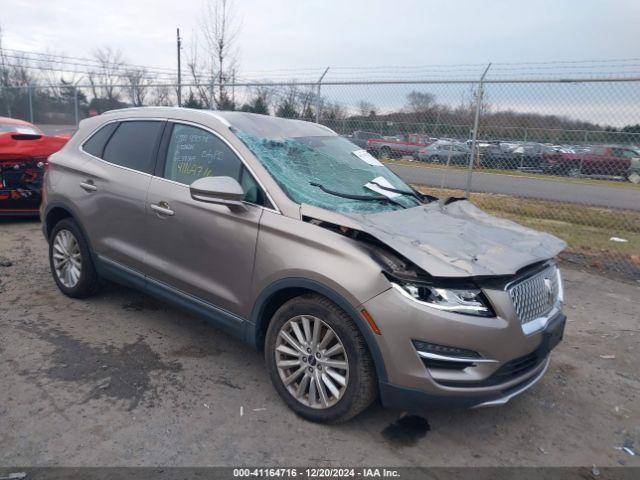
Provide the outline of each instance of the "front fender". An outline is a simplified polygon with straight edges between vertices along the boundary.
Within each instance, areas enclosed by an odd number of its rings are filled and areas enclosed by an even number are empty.
[[[380,381],[387,381],[387,376],[384,361],[375,336],[371,329],[358,310],[342,296],[334,290],[319,282],[310,279],[298,277],[292,277],[279,280],[271,284],[263,290],[255,302],[251,315],[249,328],[247,328],[247,341],[258,349],[260,345],[260,337],[265,325],[270,321],[264,314],[269,301],[280,293],[292,289],[302,289],[316,293],[325,297],[332,301],[348,314],[357,326],[366,343],[375,365],[377,376]]]

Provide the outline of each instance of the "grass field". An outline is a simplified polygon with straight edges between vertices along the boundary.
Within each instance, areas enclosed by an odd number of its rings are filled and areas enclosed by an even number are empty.
[[[501,194],[473,193],[471,199],[474,204],[486,211],[498,216],[510,219],[526,226],[553,234],[566,241],[568,246],[564,256],[573,260],[588,268],[617,272],[628,279],[640,279],[640,212],[601,208],[547,201],[526,199]],[[463,190],[446,189],[417,186],[420,191],[439,197],[455,196],[459,197],[464,196]],[[626,242],[611,241],[612,237],[623,238]]]

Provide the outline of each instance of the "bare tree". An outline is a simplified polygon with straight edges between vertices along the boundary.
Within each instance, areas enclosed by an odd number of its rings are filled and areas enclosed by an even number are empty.
[[[3,32],[1,24],[0,27],[0,86],[8,86],[8,71],[6,59],[3,46]]]
[[[477,105],[479,89],[476,85],[471,85],[468,91],[462,93],[460,102],[456,109],[456,113],[467,123],[472,123]],[[482,101],[480,107],[480,114],[482,115],[489,112],[491,108],[488,99],[486,89],[483,93]]]
[[[48,50],[45,60],[38,60],[36,66],[42,68],[39,71],[40,77],[50,95],[60,101],[67,99],[73,95],[73,87],[84,79],[83,75],[73,71],[69,72],[65,71],[66,66],[61,61],[56,60],[64,56]]]
[[[333,121],[342,120],[346,118],[347,114],[346,110],[343,106],[336,102],[327,102],[326,106],[324,109],[322,116],[327,120]]]
[[[299,118],[300,114],[298,106],[299,89],[297,85],[294,84],[287,87],[285,91],[279,94],[280,99],[279,99],[275,114],[280,117],[289,118]]]
[[[238,65],[238,51],[236,43],[240,30],[240,23],[237,18],[234,6],[233,0],[207,0],[203,11],[200,32],[206,47],[207,70],[212,74],[218,84],[218,91],[215,101],[218,107],[228,105],[231,101],[225,89],[225,84],[233,77]]]
[[[116,86],[122,79],[122,73],[124,66],[124,62],[121,51],[112,49],[110,46],[104,48],[100,48],[94,51],[93,56],[98,64],[97,68],[88,73],[88,78],[95,98],[105,98],[110,102],[119,101],[119,93]]]
[[[195,95],[207,110],[212,107],[211,85],[213,84],[215,75],[211,68],[211,62],[208,62],[199,56],[199,41],[195,34],[194,39],[191,45],[190,51],[187,55],[187,68],[192,78],[192,82],[195,87]],[[208,75],[202,72],[210,72]]]
[[[2,29],[0,25],[0,87],[10,87],[8,88],[0,88],[0,101],[7,115],[11,117],[21,108],[19,104],[24,104],[23,97],[27,94],[27,90],[23,88],[14,88],[33,86],[37,84],[38,78],[33,73],[29,60],[25,58],[11,58],[4,50],[2,42]]]
[[[359,115],[363,117],[368,116],[375,116],[377,112],[376,111],[375,106],[371,103],[363,100],[358,103],[358,111]]]
[[[415,91],[415,90],[410,92],[407,96],[407,102],[406,106],[410,112],[419,113],[423,113],[428,112],[434,107],[435,103],[435,96],[431,93]]]
[[[309,86],[305,89],[301,90],[298,94],[298,100],[300,112],[300,117],[308,121],[313,121],[315,114],[314,108],[316,104],[317,95],[314,87]]]
[[[171,98],[171,88],[166,85],[157,85],[152,89],[152,94],[154,99],[153,104],[157,106],[170,106],[175,105]]]
[[[131,101],[134,106],[141,106],[144,104],[144,100],[147,94],[149,82],[149,75],[146,68],[136,68],[132,69],[128,69],[124,74],[124,78],[129,88],[126,90]]]
[[[10,80],[10,70],[4,50],[3,45],[3,34],[1,24],[0,26],[0,87],[7,87],[11,85]],[[6,109],[7,115],[11,116],[12,112],[11,108],[12,100],[11,90],[4,88],[0,88],[0,102]]]

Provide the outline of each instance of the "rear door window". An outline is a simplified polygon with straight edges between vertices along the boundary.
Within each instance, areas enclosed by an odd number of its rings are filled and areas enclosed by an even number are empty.
[[[102,157],[105,161],[121,166],[145,173],[152,173],[154,165],[155,154],[159,138],[164,122],[158,121],[125,121],[120,123],[116,130],[108,141]]]
[[[111,135],[118,125],[115,121],[102,127],[96,132],[83,144],[82,149],[86,152],[96,157],[102,158],[106,142],[108,141]]]

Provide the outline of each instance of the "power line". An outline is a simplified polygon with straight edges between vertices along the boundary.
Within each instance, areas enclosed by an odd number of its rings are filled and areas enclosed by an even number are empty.
[[[44,52],[35,52],[13,49],[3,49],[2,56],[13,61],[3,64],[10,67],[41,71],[76,74],[101,78],[113,76],[124,77],[133,70],[145,69],[147,81],[155,80],[174,81],[177,77],[177,70],[166,67],[159,67],[121,62],[104,64],[92,58]],[[531,77],[558,75],[580,75],[586,78],[605,75],[609,76],[636,75],[640,69],[640,58],[627,58],[625,59],[495,63],[489,75],[493,78],[504,78],[527,74]],[[328,80],[335,81],[379,80],[444,79],[475,79],[483,64],[462,63],[456,64],[380,66],[333,66]],[[313,83],[321,69],[310,67],[303,68],[283,68],[255,70],[243,72],[242,78],[245,83],[285,80]],[[210,83],[213,74],[197,69],[187,75],[195,82]]]
[[[44,57],[50,61],[57,63],[70,63],[65,60],[79,60],[83,62],[82,65],[93,64],[100,65],[100,62],[94,58],[70,56],[69,55],[52,53],[27,51],[23,50],[9,49],[3,49],[3,51],[21,55],[28,55]],[[161,71],[175,73],[175,69],[167,67],[160,67],[136,64],[126,62],[122,62],[123,65],[134,68],[144,68],[148,70]],[[31,59],[35,61],[46,61],[48,60],[35,59]],[[63,60],[55,60],[57,59],[65,59]]]
[[[100,70],[105,68],[113,72],[128,73],[137,69],[130,65],[124,64],[108,64],[104,65],[96,64],[84,64],[76,62],[63,61],[53,62],[37,59],[33,59],[17,55],[8,54],[4,54],[4,57],[12,59],[13,62],[23,61],[36,64],[36,67],[30,64],[18,63],[6,64],[12,66],[30,68],[39,68],[46,70],[66,71],[78,73],[91,73],[98,74]],[[148,74],[162,75],[166,76],[176,74],[173,72],[166,72],[144,69]],[[86,70],[78,70],[77,67],[84,67]],[[71,69],[63,65],[72,65]],[[61,66],[57,66],[54,64],[60,64]]]

